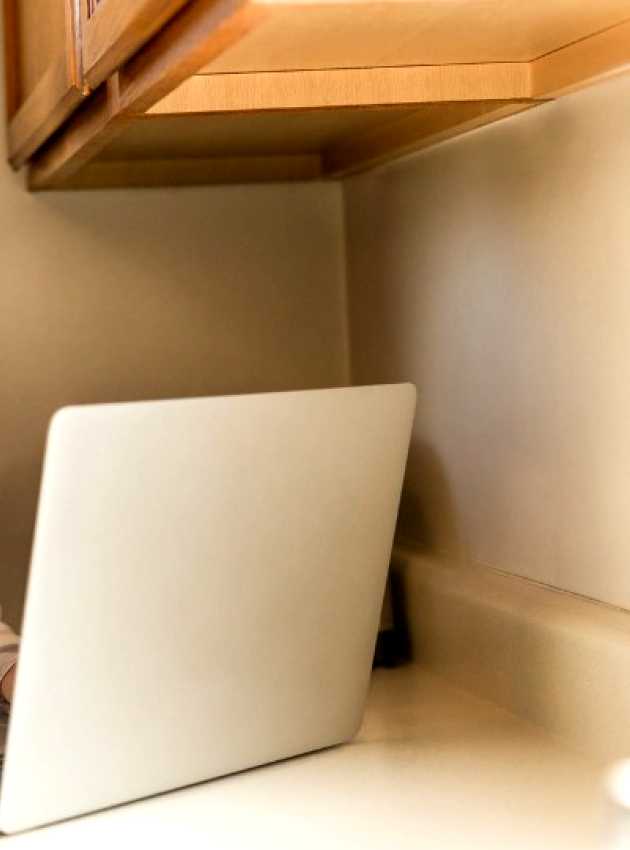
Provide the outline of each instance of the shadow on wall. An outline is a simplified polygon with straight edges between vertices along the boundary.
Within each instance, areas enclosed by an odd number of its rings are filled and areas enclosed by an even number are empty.
[[[425,552],[437,554],[447,554],[456,559],[464,558],[464,550],[453,493],[444,465],[434,448],[427,443],[414,438],[411,443],[402,496],[396,536],[419,547]]]

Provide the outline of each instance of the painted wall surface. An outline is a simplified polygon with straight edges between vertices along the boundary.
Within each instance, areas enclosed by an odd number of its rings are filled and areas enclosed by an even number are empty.
[[[47,423],[55,409],[65,404],[308,388],[346,384],[348,379],[341,188],[332,184],[28,195],[4,163],[0,167],[0,598],[7,621],[19,625]]]
[[[353,380],[357,383],[410,380],[418,384],[419,404],[401,519],[401,532],[430,551],[445,553],[463,563],[488,565],[630,609],[630,111],[619,107],[630,99],[630,80],[627,76],[541,107],[346,183],[345,192]]]

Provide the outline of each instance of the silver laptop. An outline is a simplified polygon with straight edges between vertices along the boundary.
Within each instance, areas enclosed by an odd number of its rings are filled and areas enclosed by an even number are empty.
[[[0,830],[12,833],[346,741],[356,732],[362,717],[415,406],[415,389],[410,385],[385,386],[65,408],[54,416],[49,430],[15,692],[8,733],[0,799]]]

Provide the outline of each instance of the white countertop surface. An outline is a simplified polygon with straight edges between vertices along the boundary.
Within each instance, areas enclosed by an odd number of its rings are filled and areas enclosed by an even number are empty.
[[[5,850],[40,848],[76,849],[129,846],[197,848],[299,850],[334,848],[370,850],[422,850],[426,848],[474,850],[536,848],[540,850],[598,848],[602,829],[601,770],[548,735],[499,708],[459,690],[418,666],[376,671],[362,731],[351,744],[228,777],[3,840]]]

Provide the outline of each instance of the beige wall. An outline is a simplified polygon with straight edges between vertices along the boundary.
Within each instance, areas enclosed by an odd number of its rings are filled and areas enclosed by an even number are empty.
[[[326,386],[347,383],[347,372],[342,211],[339,186],[319,185],[28,195],[4,164],[0,168],[0,600],[11,623],[19,622],[36,502],[46,424],[53,410],[67,403],[184,396]]]
[[[446,552],[464,562],[485,564],[630,608],[630,110],[619,107],[630,100],[630,78],[623,78],[545,106],[346,184],[347,248],[354,382],[413,380],[419,387],[419,403],[402,518],[402,531],[435,552]]]

